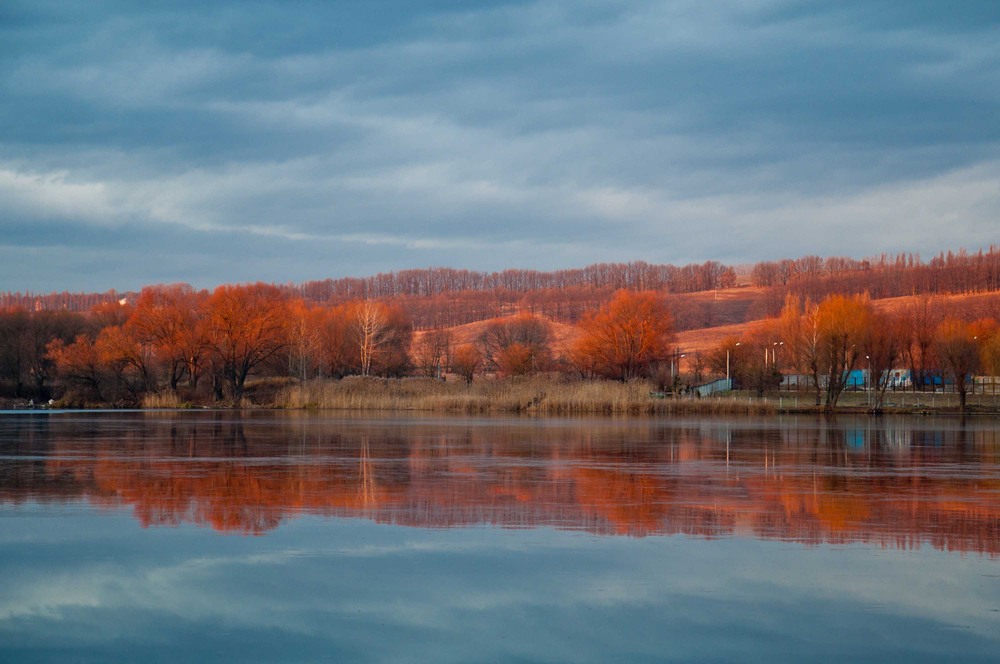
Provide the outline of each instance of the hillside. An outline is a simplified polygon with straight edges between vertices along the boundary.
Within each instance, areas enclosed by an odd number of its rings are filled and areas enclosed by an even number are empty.
[[[695,353],[709,354],[728,337],[741,337],[767,319],[744,320],[754,303],[770,289],[760,287],[744,287],[715,292],[708,291],[671,297],[672,306],[688,307],[687,311],[697,310],[708,315],[716,323],[693,329],[681,329],[675,334],[677,352],[686,356]],[[1000,319],[1000,291],[989,293],[933,296],[932,304],[939,317],[979,318],[990,317]],[[553,335],[552,350],[555,355],[564,355],[580,335],[577,326],[539,315],[551,325]],[[474,343],[495,318],[447,328],[455,345]],[[918,306],[927,298],[922,295],[910,295],[873,301],[874,309],[891,313],[900,313]],[[686,357],[679,362],[686,369],[690,359]],[[419,339],[427,331],[417,331],[414,339]]]

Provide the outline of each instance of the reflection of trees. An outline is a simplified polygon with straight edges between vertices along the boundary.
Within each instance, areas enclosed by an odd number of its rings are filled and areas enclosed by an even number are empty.
[[[913,428],[907,420],[839,418],[830,424],[811,418],[790,418],[779,427],[771,420],[697,420],[666,423],[652,421],[526,422],[370,423],[325,420],[305,414],[284,417],[214,414],[203,417],[124,416],[93,420],[27,420],[5,426],[0,479],[0,501],[61,500],[82,497],[102,506],[131,506],[143,525],[203,524],[225,531],[260,534],[301,513],[359,517],[403,525],[445,527],[484,523],[508,527],[547,526],[635,536],[677,533],[711,537],[737,534],[818,543],[870,542],[896,548],[930,543],[938,548],[1000,555],[1000,435],[990,427],[948,422]]]

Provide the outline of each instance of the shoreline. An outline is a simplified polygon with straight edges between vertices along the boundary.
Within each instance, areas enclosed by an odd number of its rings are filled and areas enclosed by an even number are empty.
[[[539,376],[525,378],[476,380],[471,384],[427,378],[373,378],[351,377],[338,380],[321,379],[303,382],[267,379],[248,385],[247,396],[241,403],[210,402],[194,399],[184,401],[177,393],[167,392],[146,395],[141,404],[87,404],[60,402],[33,405],[28,399],[0,399],[0,409],[12,411],[83,410],[270,410],[414,412],[465,414],[604,415],[805,415],[867,415],[873,417],[887,415],[977,417],[1000,417],[1000,395],[970,395],[965,413],[958,411],[958,397],[954,394],[912,392],[887,394],[882,409],[873,411],[864,392],[845,392],[836,410],[814,405],[815,396],[804,392],[769,392],[762,397],[739,391],[710,396],[659,396],[653,385],[646,381],[621,382],[576,380],[559,377]]]

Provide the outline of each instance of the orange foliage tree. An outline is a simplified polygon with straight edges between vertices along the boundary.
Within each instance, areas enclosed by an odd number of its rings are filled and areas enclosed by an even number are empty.
[[[289,306],[288,337],[288,368],[291,375],[303,381],[320,374],[322,364],[321,331],[324,311],[318,307],[312,307],[300,300],[293,300]]]
[[[453,354],[452,365],[453,369],[457,374],[465,379],[468,384],[472,383],[474,375],[480,369],[483,359],[480,350],[473,344],[464,344],[456,348]]]
[[[765,324],[747,330],[741,338],[739,355],[740,359],[733,375],[745,389],[752,389],[761,397],[768,390],[779,388],[782,381],[782,374],[779,368],[780,364],[789,364],[786,357],[789,353],[781,339],[782,326],[779,321],[769,321]]]
[[[134,328],[127,324],[107,327],[100,331],[95,344],[99,360],[115,379],[119,391],[130,403],[138,403],[142,394],[156,388],[157,379],[152,346],[136,336]]]
[[[803,300],[797,296],[790,296],[786,298],[778,323],[778,333],[785,344],[785,355],[789,366],[802,373],[808,375],[815,393],[815,405],[819,406],[821,402],[821,368],[820,345],[821,339],[818,315],[818,306],[807,299]]]
[[[102,402],[108,401],[111,396],[109,389],[110,375],[98,349],[91,337],[80,333],[72,343],[67,344],[61,339],[54,339],[48,346],[48,356],[55,365],[58,373],[70,387],[81,392],[83,397]]]
[[[207,302],[207,343],[218,370],[228,387],[233,401],[239,401],[243,396],[246,378],[254,369],[273,358],[288,346],[288,304],[282,292],[273,285],[257,283],[249,285],[220,286],[213,293]]]
[[[871,376],[871,388],[875,393],[874,410],[880,409],[884,400],[885,393],[890,381],[892,369],[902,360],[910,340],[910,331],[901,317],[879,312],[872,313],[871,323],[863,347]]]
[[[829,408],[835,408],[848,380],[850,372],[854,370],[863,352],[863,344],[871,328],[872,311],[870,302],[866,296],[833,295],[823,300],[816,310],[821,367],[828,375],[825,404]]]
[[[789,359],[788,365],[809,375],[816,393],[816,405],[820,404],[825,377],[825,406],[835,408],[851,373],[866,353],[864,344],[872,344],[873,309],[867,296],[833,295],[814,305],[808,299],[804,301],[794,296],[786,298],[780,317],[775,322],[774,331],[784,357]]]
[[[364,376],[373,374],[390,375],[399,375],[405,372],[409,362],[408,350],[412,333],[412,327],[405,313],[400,309],[375,300],[365,300],[350,303],[346,310],[350,336],[355,348],[357,362],[356,371]]]
[[[993,330],[984,335],[980,335],[980,367],[983,372],[994,378],[1000,374],[1000,329],[993,328]]]
[[[973,324],[952,318],[943,321],[937,328],[934,341],[934,346],[945,374],[952,377],[959,397],[961,412],[966,410],[969,381],[979,366],[980,357],[976,334],[977,330]]]
[[[652,364],[668,358],[672,339],[670,314],[661,298],[652,292],[636,292],[620,290],[609,303],[593,314],[584,317],[580,324],[582,334],[573,351],[574,362],[598,375],[624,381],[648,374]]]
[[[922,390],[932,381],[928,380],[930,370],[933,365],[933,355],[935,332],[941,320],[938,303],[935,299],[929,296],[923,296],[911,305],[904,314],[906,323],[909,330],[909,342],[905,350],[909,363],[913,388]]]
[[[206,340],[205,305],[208,295],[206,291],[197,291],[185,284],[147,287],[142,290],[133,312],[125,324],[139,341],[151,346],[158,362],[167,376],[170,389],[176,390],[181,379],[186,376],[191,389],[195,389],[205,366],[207,346]]]
[[[528,314],[520,314],[513,317],[492,321],[485,327],[478,340],[484,364],[489,368],[506,375],[519,375],[548,369],[552,363],[550,343],[552,338],[551,325],[544,319]]]
[[[435,328],[425,332],[418,339],[414,340],[411,351],[414,366],[425,376],[432,377],[439,377],[441,373],[450,363],[453,350],[453,335],[449,330],[441,328]]]

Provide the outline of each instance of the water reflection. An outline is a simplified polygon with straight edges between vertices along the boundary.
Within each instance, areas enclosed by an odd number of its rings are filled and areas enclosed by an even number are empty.
[[[929,544],[938,549],[1000,555],[1000,435],[989,422],[903,418],[814,418],[625,420],[448,419],[444,418],[368,419],[298,413],[196,414],[135,413],[7,416],[0,419],[0,503],[87,501],[111,509],[129,505],[145,527],[195,522],[226,532],[263,534],[302,514],[363,518],[381,523],[436,528],[489,524],[508,528],[550,527],[604,534],[638,536],[681,533],[703,537],[735,536],[837,544],[861,542],[899,549]]]

